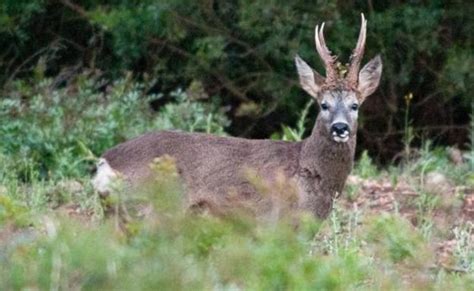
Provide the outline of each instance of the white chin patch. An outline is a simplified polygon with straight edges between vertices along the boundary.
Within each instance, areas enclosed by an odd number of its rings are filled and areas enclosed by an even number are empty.
[[[342,143],[349,141],[347,140],[349,140],[349,136],[343,137],[336,136],[332,138],[337,142]]]
[[[334,131],[332,134],[334,141],[338,142],[339,143],[343,143],[348,141],[349,139],[349,132],[347,131],[343,131],[345,132],[341,135],[337,135]]]

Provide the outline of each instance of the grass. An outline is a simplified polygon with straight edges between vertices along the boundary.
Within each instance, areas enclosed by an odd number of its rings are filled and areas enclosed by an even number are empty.
[[[157,180],[143,190],[125,191],[120,186],[105,200],[92,190],[90,168],[95,156],[104,149],[141,131],[156,129],[177,128],[223,134],[227,121],[217,106],[190,100],[181,91],[175,104],[168,105],[156,116],[141,105],[140,87],[124,80],[111,87],[107,96],[93,90],[94,86],[86,82],[79,87],[81,110],[64,102],[66,91],[55,91],[56,100],[44,91],[49,86],[20,84],[33,100],[12,96],[1,100],[1,130],[5,140],[0,149],[0,290],[32,289],[108,289],[119,290],[142,289],[292,290],[467,289],[474,284],[474,243],[472,219],[465,217],[467,201],[474,195],[472,173],[467,163],[459,165],[450,162],[447,150],[426,145],[399,166],[377,169],[366,152],[358,160],[345,191],[337,201],[329,218],[319,222],[310,217],[301,217],[297,228],[290,218],[274,223],[257,222],[249,216],[233,214],[218,218],[210,215],[194,215],[182,210],[182,186],[178,182],[173,160],[165,157],[154,162]],[[306,108],[296,130],[285,129],[282,136],[290,141],[300,139],[305,131]],[[65,126],[68,120],[80,120],[83,115],[89,117],[88,124],[79,124],[73,129]],[[101,100],[102,111],[96,110],[93,101]],[[54,109],[40,105],[52,101]],[[37,125],[27,127],[35,120]]]

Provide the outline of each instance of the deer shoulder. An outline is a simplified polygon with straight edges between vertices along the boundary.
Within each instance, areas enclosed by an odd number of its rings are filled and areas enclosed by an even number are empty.
[[[98,192],[107,193],[112,180],[121,177],[130,185],[140,185],[152,175],[149,165],[155,158],[167,155],[175,159],[178,170],[186,189],[186,207],[195,208],[200,205],[213,205],[214,209],[229,208],[244,201],[252,202],[256,216],[275,215],[277,209],[288,209],[309,212],[320,218],[325,218],[331,210],[334,197],[342,191],[346,180],[352,168],[355,150],[359,107],[376,89],[380,80],[382,69],[382,62],[380,56],[376,56],[360,69],[365,47],[367,22],[362,14],[362,22],[357,43],[352,55],[346,73],[339,72],[335,62],[336,57],[332,55],[326,44],[324,37],[324,23],[320,26],[316,26],[315,35],[316,49],[325,67],[325,76],[320,75],[298,56],[294,57],[301,87],[315,100],[320,110],[310,136],[301,142],[288,142],[268,140],[254,140],[231,137],[220,137],[208,134],[175,132],[168,131],[148,133],[111,148],[102,155],[93,183]]]

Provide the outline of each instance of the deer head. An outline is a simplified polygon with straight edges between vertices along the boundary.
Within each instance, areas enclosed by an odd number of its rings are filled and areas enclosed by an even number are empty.
[[[320,27],[316,25],[315,34],[316,49],[324,64],[326,72],[326,78],[315,71],[297,55],[295,58],[296,65],[301,85],[304,90],[317,100],[321,110],[317,119],[322,121],[327,132],[334,141],[339,142],[347,142],[350,136],[355,136],[357,125],[358,109],[365,99],[374,92],[378,85],[380,80],[382,69],[382,62],[379,54],[371,60],[359,71],[360,66],[364,51],[366,36],[366,20],[363,14],[361,16],[361,27],[357,44],[351,56],[348,68],[345,74],[338,72],[336,65],[336,58],[327,47],[323,34],[324,26],[324,22]]]

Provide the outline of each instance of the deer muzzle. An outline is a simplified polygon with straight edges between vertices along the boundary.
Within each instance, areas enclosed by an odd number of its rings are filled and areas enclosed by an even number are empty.
[[[336,142],[347,142],[349,138],[350,133],[350,129],[348,123],[338,122],[331,125],[331,134],[333,138]]]

